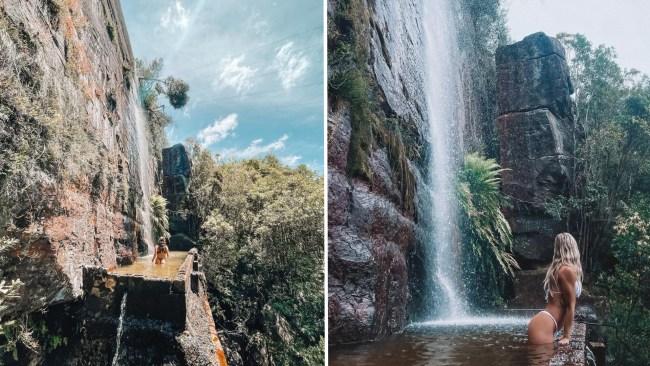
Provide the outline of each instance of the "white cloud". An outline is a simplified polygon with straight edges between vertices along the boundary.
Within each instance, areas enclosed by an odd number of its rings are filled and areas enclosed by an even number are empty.
[[[247,26],[246,28],[252,29],[256,35],[260,35],[265,33],[269,31],[269,22],[264,19],[259,11],[255,10],[247,20],[246,19]]]
[[[245,56],[243,55],[237,57],[229,57],[222,59],[217,70],[217,76],[212,84],[215,89],[223,89],[221,88],[230,87],[240,94],[250,89],[254,84],[253,79],[257,71],[257,69],[244,65],[243,63]]]
[[[243,149],[226,149],[221,152],[221,156],[227,159],[247,159],[267,155],[273,152],[284,149],[288,136],[286,134],[276,140],[266,145],[262,145],[263,139],[256,139],[251,142],[249,146]]]
[[[284,156],[279,158],[280,162],[285,165],[292,167],[295,167],[302,158],[301,156],[297,155],[287,155],[289,156]]]
[[[302,76],[304,76],[309,65],[308,59],[302,52],[295,50],[293,42],[288,42],[279,48],[275,56],[274,67],[277,71],[283,87],[286,90],[291,89]]]
[[[166,12],[162,15],[160,20],[160,24],[162,28],[174,30],[175,29],[185,30],[189,25],[189,21],[190,15],[189,11],[185,8],[180,0],[176,0],[174,4],[168,7]]]
[[[199,142],[205,146],[207,146],[224,139],[232,134],[233,130],[237,127],[238,123],[238,115],[233,113],[221,119],[215,120],[212,124],[205,128],[200,131],[197,136]]]

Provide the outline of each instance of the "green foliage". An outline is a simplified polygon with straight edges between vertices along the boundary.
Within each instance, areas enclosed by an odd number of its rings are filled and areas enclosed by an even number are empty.
[[[577,137],[575,182],[570,197],[557,197],[546,203],[546,211],[554,217],[565,219],[568,227],[579,233],[577,237],[585,270],[599,278],[593,290],[607,302],[604,309],[607,321],[612,326],[603,328],[608,339],[609,365],[646,365],[650,360],[650,353],[646,351],[649,338],[650,322],[649,300],[650,256],[648,230],[650,214],[650,111],[650,79],[636,70],[625,70],[618,65],[614,49],[603,45],[594,47],[585,36],[578,34],[559,34],[558,38],[566,47],[575,94]]]
[[[106,23],[106,30],[110,40],[113,41],[114,41],[115,37],[115,30],[114,26],[110,23]]]
[[[514,270],[520,268],[511,253],[512,235],[510,227],[501,210],[506,201],[500,190],[500,174],[502,170],[495,160],[485,158],[477,154],[470,154],[465,157],[463,167],[458,176],[457,195],[461,212],[460,226],[462,235],[464,276],[473,279],[469,282],[479,284],[468,291],[473,303],[481,307],[498,305],[503,294],[505,281],[514,275]]]
[[[409,167],[409,160],[418,157],[418,152],[404,142],[404,128],[400,120],[386,116],[378,102],[380,92],[369,76],[368,66],[369,62],[369,10],[361,1],[342,1],[337,4],[334,16],[328,19],[328,94],[332,103],[342,102],[349,103],[351,116],[351,133],[347,161],[347,175],[355,177],[359,177],[369,181],[373,180],[373,173],[369,165],[369,157],[378,147],[386,149],[395,181],[399,187],[401,195],[399,204],[406,213],[414,214],[413,200],[415,195],[415,179]]]
[[[650,350],[647,346],[650,342],[650,202],[647,197],[637,199],[633,207],[625,209],[625,214],[618,216],[612,248],[612,254],[615,260],[614,270],[606,275],[602,275],[598,283],[605,297],[609,311],[607,319],[611,326],[604,328],[608,341],[608,364],[632,366],[650,364]]]
[[[159,58],[148,63],[136,58],[136,67],[139,83],[139,87],[138,91],[141,102],[145,110],[147,118],[150,135],[150,146],[152,154],[160,164],[162,160],[162,149],[168,145],[165,129],[171,122],[171,118],[157,103],[160,92],[160,82],[159,78],[163,65],[163,60]]]
[[[334,100],[343,100],[350,103],[351,119],[352,130],[348,155],[348,174],[370,180],[373,176],[368,164],[369,157],[376,144],[374,133],[377,118],[373,112],[371,100],[374,96],[375,90],[369,85],[368,68],[368,11],[361,2],[350,1],[339,3],[331,25],[330,40],[327,45],[331,48],[328,54],[328,92]]]
[[[139,81],[139,95],[142,102],[146,109],[149,109],[155,106],[156,101],[158,94],[156,90],[157,80],[160,76],[162,70],[163,64],[162,58],[157,58],[148,63],[140,59],[136,59],[136,68]]]
[[[76,93],[81,88],[73,80],[67,79],[53,82],[38,63],[35,56],[37,45],[25,30],[23,24],[17,24],[0,9],[0,70],[0,235],[8,224],[19,222],[23,226],[35,220],[50,208],[48,200],[42,198],[44,192],[53,193],[57,183],[65,182],[82,185],[99,170],[98,143],[86,128],[87,112],[78,106],[78,98],[84,97]]]
[[[15,361],[22,360],[23,353],[19,354],[19,346],[34,354],[46,355],[59,348],[68,344],[68,338],[60,334],[60,329],[49,329],[47,323],[42,317],[43,313],[33,313],[31,314],[26,314],[14,319],[0,323],[0,365],[3,360],[11,359]]]
[[[18,348],[20,344],[30,351],[36,353],[40,352],[41,347],[38,340],[34,336],[33,328],[31,323],[29,317],[26,315],[17,319],[4,322],[0,324],[0,353],[0,361],[5,358],[4,355],[9,353],[14,361],[18,361]]]
[[[184,80],[176,79],[170,76],[165,81],[165,94],[168,96],[170,104],[177,109],[184,107],[187,103],[189,99],[188,93],[189,91],[189,86]]]
[[[169,76],[165,80],[160,79],[163,66],[163,60],[159,58],[147,63],[141,60],[136,60],[136,66],[138,74],[139,84],[139,91],[140,97],[146,109],[157,109],[156,101],[160,95],[166,95],[170,104],[176,109],[184,107],[189,100],[188,91],[189,93],[189,86],[185,81]]]
[[[323,179],[303,166],[293,169],[281,165],[275,158],[268,157],[264,159],[230,163],[219,167],[219,181],[211,169],[205,169],[205,181],[219,185],[218,190],[208,189],[202,193],[215,198],[214,207],[204,221],[202,240],[204,255],[204,269],[209,283],[214,315],[220,328],[225,330],[225,346],[248,350],[243,354],[245,364],[261,357],[273,365],[321,365],[324,357],[323,232]]]
[[[170,238],[169,229],[169,220],[167,210],[167,201],[164,197],[155,194],[150,197],[152,232],[153,237],[156,241],[160,238]]]
[[[221,191],[222,177],[220,173],[216,162],[209,151],[203,148],[195,141],[188,141],[189,153],[192,164],[192,170],[189,189],[191,200],[192,209],[200,220],[208,217],[213,210],[217,208],[218,202],[218,196]]]
[[[602,45],[594,48],[584,35],[560,33],[557,37],[564,45],[569,57],[571,76],[575,91],[576,113],[578,123],[588,132],[604,124],[613,122],[621,111],[624,98],[628,91],[625,85],[626,75],[616,61],[616,54],[613,48]]]
[[[578,233],[578,239],[585,268],[597,270],[604,263],[609,263],[610,250],[609,243],[612,236],[612,227],[616,218],[630,199],[638,194],[650,194],[650,119],[648,115],[650,95],[650,79],[634,70],[624,70],[617,64],[615,51],[610,47],[602,46],[595,47],[581,34],[559,34],[559,38],[566,48],[575,92],[577,138],[575,182],[570,197],[558,197],[548,200],[546,210],[555,217],[565,219],[569,228]]]

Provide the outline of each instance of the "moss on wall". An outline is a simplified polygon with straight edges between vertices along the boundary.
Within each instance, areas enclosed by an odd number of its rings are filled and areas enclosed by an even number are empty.
[[[365,1],[352,1],[348,0],[337,3],[333,16],[328,18],[328,96],[331,104],[344,100],[350,103],[351,119],[351,135],[348,155],[347,176],[360,178],[372,183],[373,173],[369,162],[372,152],[379,148],[386,148],[394,178],[400,190],[401,198],[400,207],[407,213],[414,215],[415,179],[409,167],[409,161],[415,157],[415,150],[406,148],[403,139],[403,121],[396,117],[388,117],[380,105],[380,94],[369,67],[370,25],[371,27],[370,10]]]

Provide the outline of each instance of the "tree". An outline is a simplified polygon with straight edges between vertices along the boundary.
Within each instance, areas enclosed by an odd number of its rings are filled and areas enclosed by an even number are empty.
[[[581,135],[576,141],[576,174],[570,197],[557,197],[547,202],[547,211],[558,218],[566,219],[568,228],[579,233],[577,237],[586,270],[609,261],[609,242],[612,236],[612,227],[625,202],[639,192],[649,192],[650,170],[648,163],[650,156],[650,120],[647,113],[650,96],[650,84],[647,77],[634,70],[623,70],[616,62],[615,49],[601,45],[595,48],[582,34],[558,34],[559,38],[566,48],[575,91],[576,113],[576,126]]]
[[[193,210],[201,221],[208,217],[211,212],[218,207],[218,196],[221,191],[221,186],[223,179],[216,162],[209,150],[205,149],[197,142],[193,140],[188,140],[187,145],[189,148],[189,153],[192,164],[192,170],[189,188],[190,199]]]
[[[176,79],[170,76],[165,80],[164,84],[166,88],[163,92],[168,96],[170,104],[177,109],[184,107],[187,103],[189,99],[188,93],[189,89],[189,85],[185,81],[178,79]]]
[[[163,60],[159,58],[148,63],[136,58],[136,70],[139,82],[139,86],[138,90],[140,99],[146,113],[151,139],[149,140],[152,153],[157,159],[159,163],[162,159],[162,148],[167,146],[167,140],[165,132],[165,128],[171,123],[171,118],[157,103],[158,99],[160,95],[167,95],[169,102],[174,108],[181,108],[186,104],[189,99],[187,94],[189,90],[188,84],[181,80],[170,76],[164,80],[160,79],[163,66]]]
[[[148,109],[156,108],[155,102],[160,95],[166,95],[170,104],[176,109],[184,107],[189,100],[188,91],[189,93],[189,86],[185,81],[169,76],[162,80],[160,76],[163,66],[163,60],[159,57],[148,64],[141,60],[136,60],[138,75],[138,79],[140,82],[140,96],[144,105]]]
[[[605,333],[608,338],[608,353],[610,357],[607,364],[633,366],[650,364],[650,351],[647,346],[650,341],[650,205],[647,197],[639,197],[634,205],[626,209],[624,214],[618,217],[616,221],[615,232],[612,248],[612,253],[615,259],[614,271],[609,275],[603,275],[598,282],[606,300],[609,311],[608,318],[609,326],[604,329]]]

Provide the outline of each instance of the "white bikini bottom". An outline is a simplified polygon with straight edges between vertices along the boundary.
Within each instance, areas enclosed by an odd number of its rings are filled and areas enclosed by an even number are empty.
[[[557,322],[553,316],[553,315],[548,312],[549,311],[543,310],[539,312],[543,314],[544,314],[551,318],[553,321],[555,328],[554,327],[554,332],[558,330],[558,326]]]

